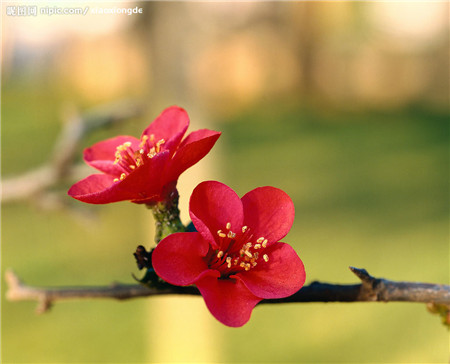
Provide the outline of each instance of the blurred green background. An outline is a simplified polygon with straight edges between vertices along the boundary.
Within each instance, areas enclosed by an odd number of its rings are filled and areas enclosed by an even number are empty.
[[[339,2],[235,3],[87,2],[91,12],[96,8],[143,7],[143,15],[32,16],[28,17],[6,16],[6,6],[20,6],[14,3],[2,4],[2,178],[6,180],[44,164],[50,157],[68,105],[81,111],[125,98],[145,102],[145,114],[126,123],[92,133],[83,142],[83,147],[105,138],[120,134],[137,135],[165,107],[174,103],[186,108],[192,119],[191,130],[206,127],[224,132],[211,154],[179,179],[183,220],[188,221],[187,202],[191,190],[204,179],[220,179],[242,195],[257,186],[272,185],[287,191],[297,208],[294,226],[284,241],[293,245],[307,267],[307,283],[316,280],[339,283],[357,283],[348,266],[366,268],[372,275],[391,279],[449,284],[448,24],[446,3],[383,3]],[[201,298],[161,297],[122,302],[108,301],[74,301],[57,303],[48,314],[35,315],[35,302],[10,302],[5,299],[6,285],[2,284],[2,362],[9,363],[285,362],[308,363],[448,363],[449,331],[419,303],[286,304],[257,306],[249,323],[240,329],[225,328],[208,313]],[[138,244],[152,245],[152,215],[142,207],[125,202],[102,206],[84,205],[65,196],[72,179],[51,188],[59,203],[46,203],[45,196],[11,202],[2,204],[2,276],[10,266],[31,286],[106,285],[114,281],[133,283],[131,273],[137,273],[132,253]],[[81,162],[81,146],[76,161]]]

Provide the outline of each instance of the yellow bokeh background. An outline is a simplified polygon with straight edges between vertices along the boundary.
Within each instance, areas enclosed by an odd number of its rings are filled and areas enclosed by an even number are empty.
[[[82,142],[84,148],[100,140],[120,134],[137,136],[165,107],[176,104],[185,108],[191,117],[191,131],[205,127],[223,132],[211,154],[179,178],[182,220],[189,223],[188,202],[191,191],[203,180],[222,180],[241,195],[258,186],[272,185],[288,192],[296,206],[295,224],[284,241],[291,244],[305,263],[308,284],[316,280],[333,283],[352,284],[358,282],[347,266],[366,268],[374,277],[449,284],[448,175],[448,4],[444,2],[315,2],[309,1],[275,2],[83,2],[2,2],[2,179],[7,180],[47,163],[68,108],[82,114],[98,106],[119,104],[128,100],[144,105],[142,116],[91,134]],[[208,312],[201,297],[155,297],[124,302],[106,301],[59,302],[45,315],[35,315],[35,302],[10,302],[5,299],[6,285],[2,285],[2,363],[158,363],[162,362],[203,363],[440,363],[448,361],[449,348],[448,331],[421,303],[322,303],[261,305],[255,309],[248,324],[236,330],[219,324]],[[115,281],[133,284],[132,273],[139,275],[132,254],[137,245],[153,245],[153,221],[149,210],[126,202],[99,206],[84,205],[65,195],[73,180],[52,187],[52,192],[62,204],[44,204],[38,197],[2,203],[2,279],[7,268],[13,268],[29,285],[46,286],[105,285]],[[39,12],[43,8],[89,8],[86,15],[46,15]],[[99,9],[137,9],[144,10],[137,14],[98,14]],[[19,7],[36,6],[37,16],[12,15]],[[80,147],[76,162],[82,164]]]

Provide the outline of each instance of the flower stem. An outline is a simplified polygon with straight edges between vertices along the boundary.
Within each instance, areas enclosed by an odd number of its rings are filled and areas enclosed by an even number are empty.
[[[155,233],[155,242],[158,244],[162,239],[171,234],[177,232],[185,232],[186,228],[183,224],[180,219],[180,212],[178,206],[179,196],[177,191],[173,198],[147,206],[152,210],[155,221],[156,232]]]
[[[157,245],[162,239],[171,234],[177,232],[185,232],[188,228],[184,226],[180,219],[180,212],[178,206],[179,196],[177,191],[175,188],[169,195],[167,199],[156,203],[146,204],[147,208],[151,209],[155,220],[155,241]],[[134,254],[138,265],[139,270],[146,268],[145,276],[140,279],[133,275],[134,278],[143,285],[153,288],[158,287],[164,282],[158,276],[153,268],[151,259],[152,249],[148,253],[143,246],[139,246]]]

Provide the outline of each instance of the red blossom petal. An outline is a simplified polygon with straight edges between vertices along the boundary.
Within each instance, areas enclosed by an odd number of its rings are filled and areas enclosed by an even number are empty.
[[[138,150],[140,141],[132,136],[120,136],[109,139],[99,142],[84,150],[84,161],[91,166],[101,171],[118,177],[123,172],[121,166],[114,164],[115,158],[116,148],[126,142],[131,142],[133,150]]]
[[[150,137],[139,140],[130,136],[121,136],[100,142],[85,150],[84,159],[91,166],[109,175],[108,177],[91,177],[79,182],[72,187],[69,194],[73,197],[85,202],[98,204],[128,200],[137,203],[150,203],[165,200],[174,192],[179,175],[206,155],[215,143],[220,133],[207,130],[201,130],[193,133],[180,143],[189,125],[189,117],[185,110],[175,105],[164,110],[144,131],[142,135]],[[149,161],[139,159],[140,164],[137,168],[136,153],[143,145],[143,141],[146,145],[142,148],[158,153]],[[120,162],[115,164],[117,148],[126,142],[131,142],[130,149],[122,148]],[[126,153],[130,154],[130,165],[126,164]],[[121,180],[115,182],[117,178]]]
[[[207,181],[199,184],[194,190],[191,196],[189,206],[191,219],[198,232],[200,232],[205,240],[209,241],[215,249],[219,247],[216,242],[218,239],[217,230],[224,230],[229,221],[231,224],[231,231],[234,228],[241,229],[244,215],[241,201],[238,195],[229,187],[222,183],[215,181]]]
[[[196,284],[202,295],[209,310],[215,318],[225,325],[233,327],[239,327],[247,323],[250,318],[252,310],[261,299],[251,293],[238,277],[231,279],[218,279],[219,272],[215,271],[210,271],[199,279]]]
[[[172,155],[175,151],[176,147],[180,144],[181,140],[185,133],[189,125],[189,116],[185,110],[176,106],[172,106],[167,108],[146,128],[142,134],[142,136],[146,135],[149,136],[153,134],[156,142],[164,138],[165,142],[163,145],[164,149],[170,150]]]
[[[169,166],[167,180],[172,180],[176,179],[187,169],[195,164],[208,154],[208,153],[215,144],[221,133],[206,129],[202,129],[191,133],[183,140],[176,152]]]
[[[192,284],[203,272],[209,269],[203,258],[208,253],[209,245],[199,233],[193,232],[191,233],[175,233],[170,235],[165,238],[157,245],[152,254],[153,267],[158,275],[163,279],[171,284],[184,286]]]
[[[158,154],[131,173],[122,181],[114,182],[114,177],[109,175],[96,174],[89,176],[72,186],[68,192],[69,195],[83,202],[95,204],[102,204],[128,200],[135,200],[139,202],[151,201],[158,198],[162,190],[161,180],[158,173],[163,167],[169,157],[169,151],[158,153]]]
[[[266,252],[269,257],[269,261],[258,263],[258,265],[247,272],[243,272],[237,274],[242,280],[248,289],[256,296],[267,299],[271,299],[287,297],[297,292],[304,284],[306,275],[303,263],[292,247],[287,244],[279,242],[273,244],[267,248]]]
[[[250,227],[255,237],[263,237],[269,241],[269,243],[276,242],[286,236],[293,224],[295,213],[294,205],[290,197],[283,191],[274,187],[267,186],[254,189],[242,197],[242,203],[244,207],[245,220],[245,225]]]
[[[148,160],[141,166],[127,176],[124,180],[120,182],[120,188],[132,192],[134,197],[131,199],[143,202],[150,200],[156,195],[160,195],[163,187],[161,176],[161,172],[163,169],[169,158],[169,151],[165,151],[159,153],[152,158]]]
[[[71,187],[68,192],[68,195],[83,202],[95,204],[103,204],[130,199],[131,198],[129,192],[125,190],[119,190],[116,188],[112,188],[112,186],[120,184],[113,182],[114,177],[109,175],[101,174],[93,174],[78,182]]]

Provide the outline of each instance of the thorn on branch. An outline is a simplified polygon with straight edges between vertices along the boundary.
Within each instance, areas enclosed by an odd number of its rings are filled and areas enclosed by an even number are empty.
[[[359,294],[359,298],[364,301],[379,301],[381,296],[378,294],[383,290],[382,281],[371,276],[367,271],[367,270],[350,266],[349,269],[362,281],[361,288]]]
[[[5,273],[5,280],[10,290],[14,290],[23,283],[21,281],[19,278],[11,269],[7,269]],[[9,292],[11,291],[8,291],[6,295],[8,299],[12,299],[9,296]]]
[[[366,283],[371,284],[374,279],[375,278],[371,277],[367,271],[367,270],[350,266],[349,268],[362,282]]]
[[[26,286],[14,272],[13,270],[9,269],[5,272],[5,280],[8,286],[8,290],[6,293],[6,298],[11,301],[15,301],[31,299],[38,301],[38,305],[36,309],[36,313],[40,314],[44,313],[50,309],[52,304],[51,300],[48,299],[45,294],[40,293],[36,290],[30,287]]]

